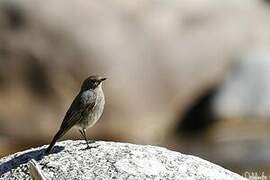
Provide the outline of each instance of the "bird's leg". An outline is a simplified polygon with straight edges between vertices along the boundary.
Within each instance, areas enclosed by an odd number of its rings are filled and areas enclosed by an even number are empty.
[[[87,145],[87,148],[90,148],[90,146],[89,146],[86,134],[86,130],[84,128],[83,130],[79,130],[79,131],[85,140]]]

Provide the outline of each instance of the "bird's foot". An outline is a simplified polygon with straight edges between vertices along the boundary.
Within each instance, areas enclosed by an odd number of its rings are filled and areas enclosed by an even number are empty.
[[[93,140],[89,140],[86,142],[87,146],[84,150],[86,150],[99,147],[99,145],[95,145],[93,144],[97,141]]]
[[[99,147],[101,145],[90,145],[92,146],[88,145],[87,145],[85,149],[82,150],[87,150]]]

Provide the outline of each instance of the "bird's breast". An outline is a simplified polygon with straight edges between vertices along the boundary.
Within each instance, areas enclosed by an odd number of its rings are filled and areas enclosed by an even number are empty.
[[[103,94],[102,88],[100,92],[100,90],[96,92],[97,98],[96,96],[95,104],[92,108],[87,110],[87,113],[85,119],[81,121],[81,126],[83,126],[83,128],[87,128],[91,127],[98,121],[102,114],[104,109],[105,101],[104,92]]]

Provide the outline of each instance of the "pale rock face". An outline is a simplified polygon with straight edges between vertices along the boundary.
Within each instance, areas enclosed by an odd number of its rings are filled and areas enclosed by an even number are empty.
[[[30,160],[34,158],[37,162],[34,164],[38,167],[39,173],[41,172],[43,177],[47,179],[81,179],[85,180],[90,179],[117,179],[121,180],[132,179],[150,179],[193,180],[199,179],[220,180],[240,180],[244,178],[219,166],[194,156],[181,154],[164,148],[146,145],[135,145],[126,143],[104,142],[100,141],[92,145],[91,149],[85,150],[83,141],[64,141],[57,144],[53,153],[47,156],[43,156],[45,146],[21,152],[5,157],[0,160],[0,179],[7,179],[11,180],[20,179],[30,179],[29,168]]]
[[[234,63],[234,64],[228,73],[215,99],[214,98],[213,108],[216,113],[223,118],[243,118],[250,119],[255,118],[259,120],[268,120],[270,115],[270,82],[268,77],[270,76],[270,57],[269,48],[265,48],[261,49],[252,49],[245,53],[243,53],[238,62]]]

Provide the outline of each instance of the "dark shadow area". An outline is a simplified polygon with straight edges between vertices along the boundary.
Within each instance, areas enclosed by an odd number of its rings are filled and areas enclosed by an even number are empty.
[[[1,70],[0,75],[0,91],[1,91],[5,88],[6,82],[6,78],[3,72]]]
[[[46,157],[45,150],[47,149],[40,149],[42,150],[37,150],[31,151],[21,155],[17,156],[16,156],[12,159],[8,161],[1,164],[0,167],[0,175],[4,174],[7,172],[12,171],[10,170],[15,169],[18,167],[22,164],[26,164],[27,163],[32,159],[36,160],[37,161],[41,160],[45,155]],[[62,146],[55,146],[51,153],[49,154],[55,154],[60,152],[65,148]]]
[[[45,65],[41,63],[41,61],[36,56],[32,54],[28,54],[26,58],[25,57],[26,64],[25,71],[24,76],[25,74],[25,82],[30,91],[39,97],[40,97],[46,100],[47,99],[54,93],[53,89],[51,88],[50,81],[49,77],[47,72],[48,72]]]
[[[206,91],[194,101],[190,108],[184,113],[184,116],[180,118],[179,122],[180,122],[176,130],[179,135],[187,134],[192,135],[201,135],[205,133],[214,123],[218,121],[212,110],[211,104],[214,97],[218,89],[219,88],[215,86]]]
[[[24,27],[26,23],[26,18],[23,12],[23,9],[19,7],[14,4],[10,3],[6,3],[6,4],[2,9],[2,10],[6,16],[7,22],[9,27],[13,30],[18,30]]]
[[[7,57],[8,57],[8,53],[7,49],[6,49],[2,47],[0,47],[0,62],[1,60],[0,67],[0,91],[4,90],[7,84],[8,80],[8,75],[6,74],[8,74],[7,70],[8,64],[7,66],[8,62]],[[1,39],[0,41],[2,41]]]

